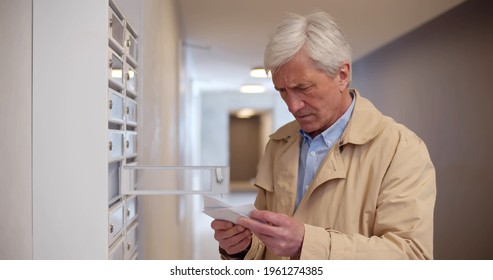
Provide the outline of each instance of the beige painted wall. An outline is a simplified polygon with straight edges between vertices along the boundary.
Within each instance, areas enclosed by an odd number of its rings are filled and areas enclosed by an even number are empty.
[[[435,259],[493,259],[493,225],[491,217],[493,210],[493,176],[492,167],[493,147],[493,96],[491,92],[491,85],[493,58],[493,19],[491,15],[493,5],[492,1],[469,0],[451,11],[385,47],[354,63],[354,85],[379,108],[386,114],[407,125],[425,140],[436,168],[438,193],[435,214]]]
[[[0,41],[0,59],[2,63],[0,70],[0,154],[2,158],[0,164],[0,259],[32,259],[32,209],[31,130],[31,80],[32,8],[32,0],[13,1],[0,1],[0,33],[2,37]]]
[[[139,147],[140,151],[139,164],[172,165],[179,165],[179,73],[179,66],[181,62],[181,56],[179,26],[175,10],[175,2],[171,0],[145,0],[143,14],[143,56],[143,77],[142,81],[143,93],[140,103],[143,104],[139,123],[146,124],[139,128]],[[185,217],[178,212],[183,206],[184,201],[179,196],[141,196],[142,206],[141,218],[143,223],[143,259],[191,259],[190,244],[191,235],[187,234]]]

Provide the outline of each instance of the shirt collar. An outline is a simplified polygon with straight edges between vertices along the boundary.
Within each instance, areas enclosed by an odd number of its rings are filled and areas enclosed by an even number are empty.
[[[314,138],[313,138],[307,133],[300,128],[299,132],[302,137],[304,142],[308,143],[309,146],[313,140],[317,139],[317,137],[322,137],[323,140],[328,147],[332,146],[342,135],[351,117],[354,108],[356,97],[355,99],[354,93],[350,92],[352,99],[351,104],[344,114],[333,124],[328,128]]]
[[[345,144],[349,143],[359,145],[366,143],[375,137],[379,133],[384,117],[380,111],[367,99],[361,96],[357,90],[351,88],[350,92],[354,95],[354,109],[351,115],[350,120],[341,138],[341,144]],[[283,140],[287,142],[295,142],[303,139],[299,134],[300,127],[296,120],[293,120],[280,128],[268,137],[271,139],[276,141]]]

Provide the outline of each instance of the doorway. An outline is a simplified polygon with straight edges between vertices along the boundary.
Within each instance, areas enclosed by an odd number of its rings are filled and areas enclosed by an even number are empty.
[[[237,111],[231,112],[229,116],[229,155],[230,177],[230,190],[234,192],[243,191],[255,191],[256,189],[253,184],[257,171],[258,164],[263,153],[268,137],[271,132],[272,123],[271,118],[271,112],[260,112],[250,109],[243,109]]]

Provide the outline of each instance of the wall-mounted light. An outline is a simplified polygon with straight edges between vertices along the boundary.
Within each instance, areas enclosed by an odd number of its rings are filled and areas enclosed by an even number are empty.
[[[241,85],[240,92],[243,93],[251,94],[260,93],[264,93],[265,91],[265,87],[261,85],[243,85],[242,87]]]

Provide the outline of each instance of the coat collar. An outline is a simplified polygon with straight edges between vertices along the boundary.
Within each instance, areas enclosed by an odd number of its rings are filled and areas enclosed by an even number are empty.
[[[361,97],[360,93],[356,90],[351,90],[356,98],[355,107],[353,113],[346,129],[342,137],[342,145],[349,143],[359,145],[365,144],[376,136],[379,132],[383,116],[370,101],[365,98]],[[289,142],[298,140],[300,126],[296,121],[292,121],[278,130],[269,137],[273,140],[284,140]]]
[[[271,192],[275,190],[278,200],[274,211],[292,215],[294,211],[296,196],[296,189],[292,186],[297,186],[298,162],[301,137],[299,133],[300,128],[297,122],[293,121],[278,129],[275,133],[270,136],[271,141],[277,142],[278,148],[268,159],[263,159],[260,164],[255,184],[259,187]],[[357,145],[365,144],[375,137],[379,132],[383,116],[368,100],[360,96],[358,92],[354,90],[353,92],[356,99],[354,110],[350,120],[341,138],[340,142],[336,144],[334,148],[350,143]],[[332,172],[317,172],[311,184],[315,188],[327,181],[340,178],[345,178],[346,174],[346,169],[341,155],[338,149],[332,149],[325,161],[322,164],[321,169],[328,170],[332,170]],[[300,203],[299,208],[305,203],[306,198],[313,192],[314,188],[310,188]]]

